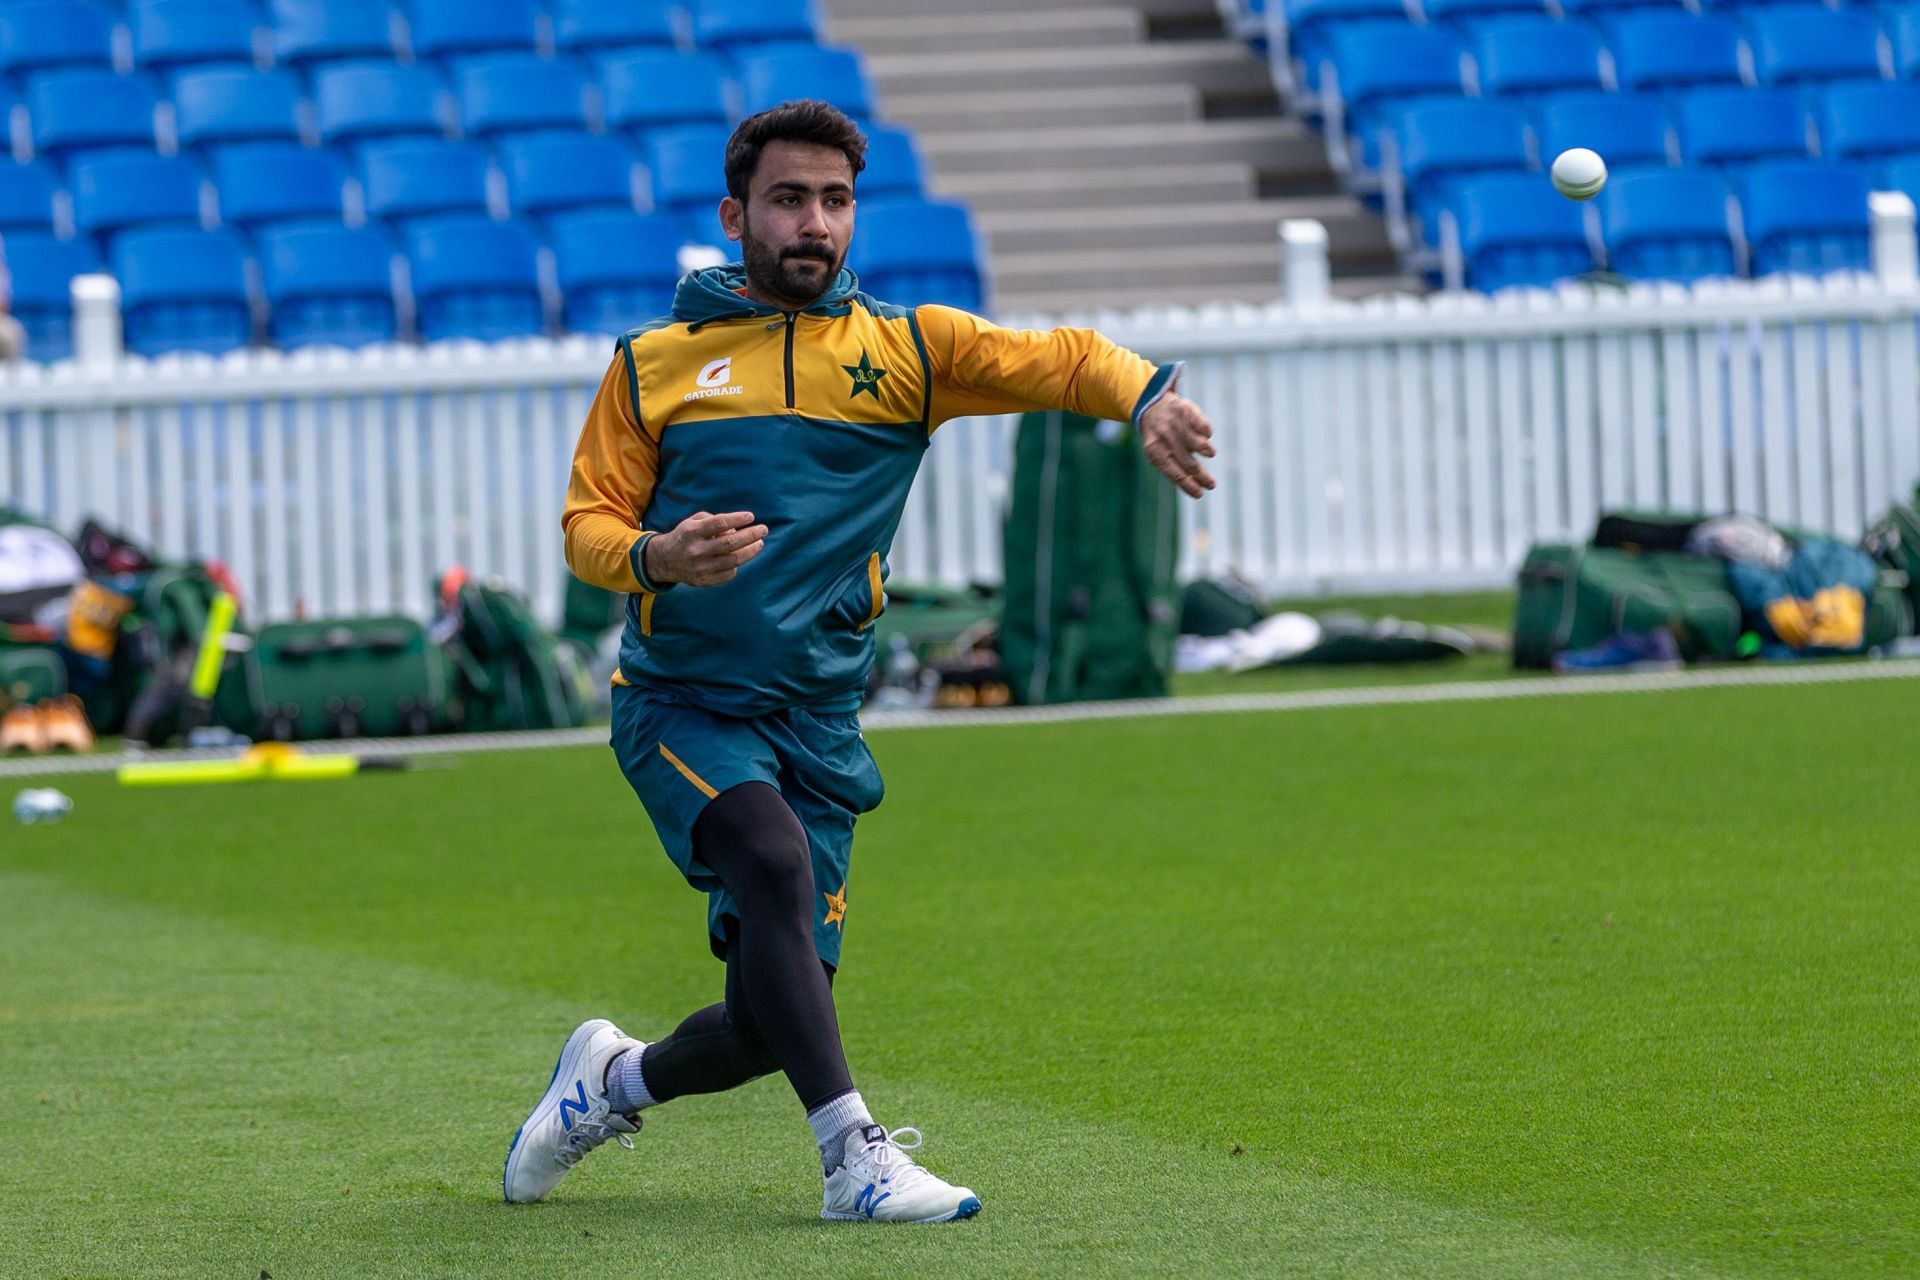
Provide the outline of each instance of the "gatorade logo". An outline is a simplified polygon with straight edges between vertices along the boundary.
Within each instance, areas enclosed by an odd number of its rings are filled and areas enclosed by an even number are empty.
[[[743,393],[744,388],[730,385],[732,357],[726,357],[707,363],[695,379],[700,389],[689,393],[683,398],[683,403],[718,396],[738,395]]]

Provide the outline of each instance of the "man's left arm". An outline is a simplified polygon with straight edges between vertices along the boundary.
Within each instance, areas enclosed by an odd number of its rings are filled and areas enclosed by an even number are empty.
[[[1188,495],[1196,498],[1216,485],[1200,458],[1215,456],[1210,423],[1198,407],[1176,393],[1181,365],[1152,363],[1090,329],[1012,330],[951,307],[926,305],[915,311],[932,376],[929,405],[929,427],[959,416],[1059,408],[1092,417],[1133,423],[1149,461]]]

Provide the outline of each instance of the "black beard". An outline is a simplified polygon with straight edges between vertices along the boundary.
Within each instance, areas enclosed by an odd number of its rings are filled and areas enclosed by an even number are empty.
[[[837,258],[829,257],[826,250],[797,249],[781,249],[756,240],[749,231],[742,239],[743,262],[748,280],[760,292],[774,299],[795,303],[799,308],[809,305],[825,293],[837,277],[844,255]],[[820,263],[828,268],[817,280],[806,273],[807,268],[798,264],[808,261]]]

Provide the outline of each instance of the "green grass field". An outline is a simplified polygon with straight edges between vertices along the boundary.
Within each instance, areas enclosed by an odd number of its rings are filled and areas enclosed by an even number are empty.
[[[1226,1275],[1502,1277],[1865,1277],[1919,1273],[1920,863],[1912,842],[1914,690],[1904,681],[873,734],[891,794],[860,830],[840,1004],[855,1076],[885,1123],[925,1129],[927,1163],[980,1191],[984,1215],[956,1227],[887,1229],[819,1223],[817,1166],[796,1102],[779,1079],[654,1111],[634,1153],[608,1147],[538,1207],[499,1203],[499,1161],[574,1022],[601,1013],[648,1037],[719,990],[698,898],[680,884],[603,749],[465,756],[446,771],[267,789],[127,792],[98,777],[62,781],[78,806],[66,823],[0,834],[0,1275],[119,1277]]]

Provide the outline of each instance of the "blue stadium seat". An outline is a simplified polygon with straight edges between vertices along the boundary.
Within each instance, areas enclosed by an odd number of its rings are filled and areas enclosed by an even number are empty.
[[[875,125],[865,129],[868,144],[864,168],[856,181],[856,190],[861,199],[886,196],[922,196],[925,186],[925,171],[916,141],[910,132],[893,126]]]
[[[679,218],[700,242],[712,242],[711,230],[718,202],[727,195],[722,162],[730,130],[723,126],[692,125],[657,130],[646,138],[645,158],[651,181],[655,211]]]
[[[283,143],[259,143],[222,148],[212,159],[223,223],[253,232],[264,224],[316,219],[338,222],[344,217],[343,194],[346,172],[335,152]]]
[[[1680,97],[1676,107],[1676,124],[1684,162],[1729,171],[1769,159],[1804,158],[1809,150],[1805,116],[1798,99],[1788,94],[1766,90],[1704,89]]]
[[[1731,24],[1717,17],[1662,13],[1635,13],[1621,17],[1614,26],[1611,43],[1619,89],[1628,92],[1661,92],[1712,84],[1736,85],[1741,81],[1739,34]]]
[[[299,87],[285,72],[264,72],[249,68],[217,67],[180,73],[174,83],[176,133],[182,147],[195,149],[228,143],[266,141],[299,141],[301,137],[299,114]]]
[[[467,338],[489,341],[544,332],[543,305],[539,287],[536,242],[523,227],[471,217],[428,220],[409,229],[407,241],[418,328],[423,340]]]
[[[1704,278],[1735,276],[1737,269],[1728,211],[1729,191],[1718,177],[1698,171],[1635,172],[1610,181],[1600,200],[1602,233],[1612,271],[1637,279],[1690,282]]]
[[[27,333],[27,355],[34,360],[49,361],[67,358],[72,354],[72,329],[70,283],[73,276],[100,270],[99,256],[87,240],[59,240],[40,232],[10,231],[0,238],[0,251],[11,285],[10,308]]]
[[[1406,182],[1410,208],[1432,234],[1439,208],[1449,203],[1449,194],[1460,182],[1495,172],[1527,171],[1532,165],[1526,137],[1526,120],[1520,111],[1510,104],[1472,99],[1414,105],[1401,113],[1394,131],[1398,144],[1400,170]]]
[[[49,68],[85,66],[104,68],[112,66],[115,15],[104,7],[67,0],[29,0],[0,8],[0,74],[20,75]]]
[[[1840,270],[1867,270],[1870,266],[1870,221],[1867,183],[1859,172],[1842,166],[1812,161],[1783,161],[1756,167],[1745,175],[1741,200],[1745,234],[1750,248],[1752,272],[1756,275],[1790,272],[1815,275]]]
[[[27,231],[50,233],[54,230],[54,204],[58,185],[50,169],[41,162],[23,163],[0,161],[0,233]]]
[[[492,52],[533,51],[538,43],[538,15],[531,0],[410,0],[408,9],[413,50],[417,57],[438,59]]]
[[[792,100],[813,98],[827,101],[858,120],[872,115],[872,94],[862,59],[850,49],[788,47],[764,51],[746,50],[737,59],[745,113],[751,115]]]
[[[608,130],[636,132],[684,124],[724,124],[728,118],[724,65],[713,55],[643,51],[609,57],[601,63],[604,120]]]
[[[278,62],[297,67],[332,61],[394,57],[396,53],[392,14],[385,0],[274,0],[272,10],[274,55]]]
[[[238,0],[138,0],[129,11],[133,58],[138,67],[165,72],[189,66],[212,64],[252,65],[255,56],[254,41],[258,17],[253,7]]]
[[[1481,29],[1474,51],[1481,93],[1505,98],[1532,99],[1548,93],[1603,89],[1600,46],[1585,25],[1551,19],[1514,17],[1489,24]]]
[[[1820,119],[1823,153],[1827,158],[1861,167],[1872,179],[1883,175],[1887,162],[1903,154],[1920,154],[1920,84],[1861,83],[1836,85],[1826,92]]]
[[[1544,0],[1422,0],[1422,8],[1429,21],[1449,25],[1470,33],[1486,22],[1522,16],[1544,16],[1548,12]]]
[[[498,157],[505,175],[511,208],[515,214],[539,218],[565,210],[604,208],[633,212],[633,159],[623,145],[608,136],[553,134],[514,139],[501,144]]]
[[[936,303],[973,311],[982,309],[981,250],[966,206],[953,202],[897,199],[874,201],[860,210],[851,263],[860,275],[863,289],[883,301],[909,306]]]
[[[1653,12],[1684,12],[1683,0],[1561,0],[1561,11],[1568,17],[1596,23],[1609,22],[1632,11]]]
[[[1895,74],[1902,79],[1920,79],[1920,2],[1884,6],[1880,11],[1886,32],[1892,47]]]
[[[1588,147],[1604,157],[1611,173],[1621,174],[1643,166],[1667,167],[1671,162],[1668,146],[1668,122],[1665,110],[1657,98],[1617,94],[1595,93],[1558,96],[1539,105],[1535,120],[1540,155],[1544,164],[1571,147]]]
[[[1305,69],[1308,84],[1317,88],[1320,63],[1328,56],[1334,32],[1359,26],[1407,22],[1412,16],[1405,0],[1285,0],[1289,52]]]
[[[668,219],[625,212],[594,211],[556,216],[551,226],[557,281],[563,296],[562,325],[569,332],[616,334],[668,313],[679,273],[676,252],[682,238],[679,225]]]
[[[1517,286],[1544,286],[1588,272],[1592,266],[1591,248],[1587,240],[1580,206],[1559,196],[1544,176],[1492,176],[1460,184],[1454,204],[1467,283],[1474,288],[1488,291]]]
[[[84,151],[112,148],[152,148],[156,143],[154,116],[158,98],[144,78],[91,69],[50,71],[34,78],[26,93],[35,152],[60,161]]]
[[[1792,8],[1758,13],[1749,20],[1750,42],[1756,74],[1761,84],[1789,88],[1813,86],[1840,80],[1876,80],[1882,78],[1878,27],[1871,18],[1857,11],[1834,11],[1821,8]]]
[[[179,229],[129,231],[116,242],[111,262],[121,287],[125,344],[130,351],[148,356],[177,351],[193,351],[218,354],[249,345],[252,334],[251,304],[247,289],[244,256],[237,241],[225,232]]]
[[[1884,189],[1906,193],[1920,208],[1920,155],[1909,155],[1890,162],[1885,166],[1883,174]]]
[[[397,327],[391,268],[392,250],[384,236],[370,229],[305,224],[262,232],[259,244],[264,292],[271,311],[267,332],[274,343],[285,348],[325,345],[353,348],[395,340]]]
[[[484,138],[510,133],[543,130],[583,131],[588,125],[585,103],[586,82],[570,62],[538,58],[530,54],[502,54],[474,60],[461,66],[456,77],[463,128],[469,136]]]
[[[593,57],[615,50],[645,47],[674,51],[677,40],[673,15],[676,5],[672,0],[623,0],[615,5],[602,0],[558,0],[551,6],[555,45],[560,52]]]
[[[1391,109],[1429,98],[1452,98],[1464,92],[1459,44],[1451,35],[1431,27],[1362,27],[1338,32],[1333,41],[1331,59],[1337,71],[1338,90],[1347,114],[1347,129],[1364,140],[1369,160],[1373,159],[1373,138]]]
[[[457,213],[483,213],[487,207],[488,155],[477,144],[436,139],[386,142],[370,145],[363,152],[361,169],[368,218],[394,222],[434,215]]]
[[[145,226],[180,226],[198,228],[201,224],[201,175],[189,160],[155,153],[119,152],[78,160],[71,168],[70,181],[75,225],[82,234],[109,237],[129,228]]]
[[[426,68],[374,62],[322,66],[314,75],[313,92],[318,130],[324,142],[354,144],[370,140],[405,137],[445,137],[447,120],[442,83]]]
[[[694,0],[691,6],[693,38],[700,47],[722,50],[732,50],[746,45],[793,42],[817,44],[819,37],[818,25],[808,0]]]

